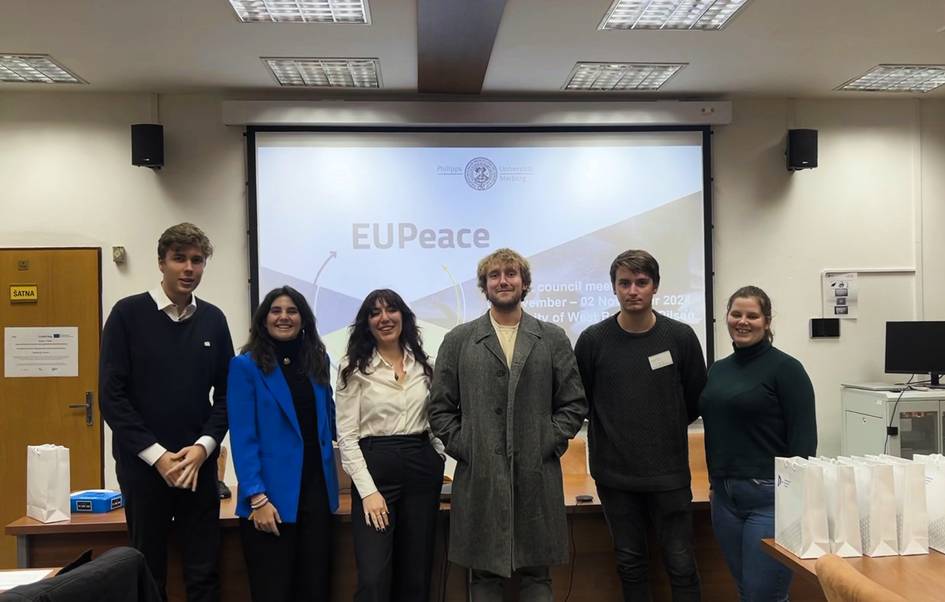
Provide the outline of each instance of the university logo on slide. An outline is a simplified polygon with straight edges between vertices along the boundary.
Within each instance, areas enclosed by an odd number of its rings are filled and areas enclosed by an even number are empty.
[[[490,159],[482,157],[476,157],[467,163],[464,174],[467,184],[472,188],[476,190],[486,190],[492,187],[495,183],[497,179],[497,169],[494,163]]]

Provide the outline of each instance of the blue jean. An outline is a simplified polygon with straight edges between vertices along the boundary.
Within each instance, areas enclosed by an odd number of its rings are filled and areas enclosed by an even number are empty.
[[[761,550],[761,539],[774,537],[774,479],[712,478],[710,495],[711,517],[714,531],[730,571],[735,579],[742,602],[780,602],[788,600],[788,593],[792,576],[792,571]]]

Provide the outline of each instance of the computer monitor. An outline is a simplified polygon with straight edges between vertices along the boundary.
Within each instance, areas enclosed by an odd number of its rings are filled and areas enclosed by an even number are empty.
[[[886,322],[885,372],[893,374],[930,374],[932,386],[940,386],[940,377],[945,371],[945,321],[912,321],[908,322]]]

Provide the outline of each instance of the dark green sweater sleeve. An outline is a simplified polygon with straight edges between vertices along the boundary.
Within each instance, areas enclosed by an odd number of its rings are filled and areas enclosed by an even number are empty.
[[[780,370],[776,371],[776,384],[784,418],[787,438],[787,455],[805,457],[816,456],[817,444],[816,410],[814,389],[807,373],[799,361],[792,357],[785,356]]]

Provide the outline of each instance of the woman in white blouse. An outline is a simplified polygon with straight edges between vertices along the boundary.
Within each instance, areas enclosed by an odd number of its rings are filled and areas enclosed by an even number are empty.
[[[352,529],[358,574],[357,601],[428,601],[436,523],[445,457],[441,443],[430,434],[427,413],[432,366],[423,349],[415,315],[396,292],[386,289],[371,291],[363,302],[351,327],[346,356],[341,363],[336,390],[337,430],[343,468],[352,478]]]

